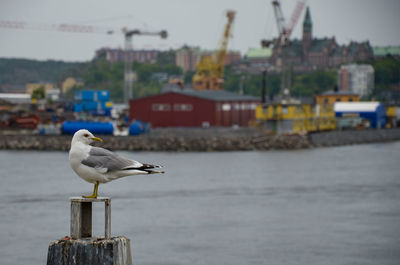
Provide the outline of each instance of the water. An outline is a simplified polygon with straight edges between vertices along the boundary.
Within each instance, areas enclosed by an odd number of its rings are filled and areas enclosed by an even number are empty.
[[[258,264],[288,265],[293,264],[400,264],[400,142],[382,144],[375,144],[295,151],[201,153],[169,153],[119,152],[123,155],[144,161],[163,164],[167,173],[163,175],[129,177],[99,186],[100,195],[112,197],[112,234],[130,237],[134,264],[140,265],[205,264],[227,264],[231,265]],[[46,264],[48,242],[69,235],[69,197],[92,193],[92,186],[74,175],[69,166],[67,152],[53,152],[0,151],[0,264],[8,265],[31,264]],[[103,232],[103,205],[95,207],[94,233],[100,236]]]

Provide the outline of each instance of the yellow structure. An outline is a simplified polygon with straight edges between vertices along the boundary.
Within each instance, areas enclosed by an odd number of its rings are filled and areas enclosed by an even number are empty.
[[[386,110],[386,117],[387,121],[386,126],[388,128],[392,128],[397,127],[397,121],[398,121],[400,117],[398,117],[398,106],[394,105],[388,105],[390,106],[385,106]]]
[[[228,42],[231,32],[232,24],[234,20],[236,12],[232,10],[228,10],[226,15],[228,19],[228,21],[225,27],[221,43],[219,48],[217,52],[212,56],[202,56],[200,61],[196,68],[196,72],[193,78],[193,88],[196,90],[222,90],[224,87],[224,81],[223,77],[224,73],[224,62],[227,51],[227,46]]]
[[[313,96],[315,97],[316,104],[323,106],[324,105],[332,105],[336,102],[357,102],[360,100],[360,96],[357,94],[349,92],[342,91],[332,92],[334,91],[329,91],[322,94]]]
[[[61,87],[62,93],[64,94],[69,91],[72,87],[77,86],[83,86],[83,82],[79,81],[76,79],[72,77],[68,77],[62,82]]]
[[[312,131],[331,130],[336,129],[336,123],[335,114],[332,106],[321,107],[318,105],[294,103],[271,103],[273,104],[259,105],[256,109],[256,119],[259,127],[261,127],[278,134],[285,133],[303,133]]]
[[[27,83],[26,86],[26,93],[31,95],[33,91],[39,88],[43,88],[45,93],[55,88],[53,83]]]

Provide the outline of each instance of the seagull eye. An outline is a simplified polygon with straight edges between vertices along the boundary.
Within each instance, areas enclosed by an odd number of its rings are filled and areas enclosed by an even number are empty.
[[[89,134],[84,134],[84,137],[89,137]]]

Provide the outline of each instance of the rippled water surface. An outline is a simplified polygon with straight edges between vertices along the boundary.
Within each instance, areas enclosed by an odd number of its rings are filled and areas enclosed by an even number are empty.
[[[122,155],[146,162],[163,164],[167,173],[163,175],[129,177],[99,186],[100,195],[112,197],[112,234],[130,237],[134,265],[189,264],[228,264],[232,265],[261,264],[287,265],[292,264],[400,264],[400,142],[382,144],[375,144],[295,151],[193,153],[170,153],[118,152]],[[48,243],[69,234],[69,197],[91,193],[93,187],[76,176],[69,167],[68,154],[64,152],[0,151],[0,264],[8,265],[31,264],[46,264]],[[103,205],[94,207],[94,233],[100,236],[103,232]]]

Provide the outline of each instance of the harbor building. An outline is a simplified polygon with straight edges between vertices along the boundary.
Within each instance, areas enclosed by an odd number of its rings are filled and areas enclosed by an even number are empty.
[[[332,105],[336,102],[358,102],[360,99],[360,95],[357,94],[352,92],[346,91],[327,91],[323,93],[318,95],[314,95],[315,101],[315,103],[321,106]]]
[[[144,98],[134,99],[130,101],[130,120],[137,120],[150,123],[152,127],[200,127],[221,126],[225,127],[236,126],[247,127],[249,123],[255,119],[255,110],[260,101],[258,97],[243,95],[238,94],[221,90],[217,91],[207,90],[198,91],[194,90],[175,90]]]

